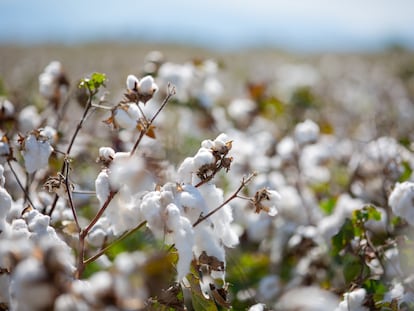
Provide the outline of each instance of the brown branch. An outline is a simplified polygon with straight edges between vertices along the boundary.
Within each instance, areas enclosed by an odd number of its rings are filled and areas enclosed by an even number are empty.
[[[145,135],[149,131],[150,127],[159,114],[164,108],[171,98],[173,96],[177,93],[176,92],[175,86],[170,86],[172,85],[168,84],[167,89],[167,95],[159,108],[152,118],[145,124],[145,128],[141,131],[139,136],[130,152],[131,157],[136,151],[136,150],[142,139]]]
[[[214,209],[204,216],[200,216],[198,220],[193,224],[193,227],[195,227],[207,219],[218,211],[231,201],[237,197],[240,192],[256,175],[255,173],[251,173],[247,178],[243,178],[241,183],[239,187],[235,190],[231,196],[220,205],[216,208]]]
[[[83,261],[83,264],[86,265],[94,261],[100,257],[102,255],[109,249],[117,243],[123,240],[143,227],[148,222],[144,221],[137,226],[131,230],[126,232],[120,236],[120,237],[109,244],[102,249],[96,254],[86,260]]]
[[[17,174],[12,165],[10,160],[7,160],[7,163],[12,173],[13,174],[16,181],[23,192],[26,200],[30,203],[33,208],[35,207],[32,201],[29,196],[28,192],[21,182]]]

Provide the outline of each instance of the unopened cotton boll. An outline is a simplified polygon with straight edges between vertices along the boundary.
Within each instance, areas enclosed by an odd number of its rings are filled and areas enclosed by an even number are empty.
[[[296,141],[301,145],[312,143],[316,142],[319,136],[320,131],[319,127],[316,123],[311,120],[307,120],[303,122],[296,125],[294,132],[294,136]]]
[[[406,221],[412,226],[414,226],[414,183],[409,181],[401,183],[397,183],[394,188],[389,197],[388,201],[394,214],[402,218]]]

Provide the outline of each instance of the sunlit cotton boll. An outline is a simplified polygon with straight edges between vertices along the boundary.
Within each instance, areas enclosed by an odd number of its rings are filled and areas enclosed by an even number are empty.
[[[119,127],[127,129],[135,129],[137,126],[137,121],[139,120],[140,116],[140,112],[138,106],[134,103],[129,103],[125,104],[122,104],[117,107],[113,112],[114,123],[115,127]]]
[[[138,89],[139,82],[138,78],[134,75],[129,75],[127,76],[126,85],[128,90],[133,91],[137,91]]]
[[[173,204],[169,204],[166,209],[166,213],[167,219],[166,224],[169,230],[173,232],[171,234],[173,237],[174,242],[179,254],[179,259],[177,265],[177,280],[180,281],[184,278],[189,271],[191,262],[193,258],[192,248],[194,244],[194,233],[191,222],[185,217],[182,217],[179,210],[177,206]]]
[[[158,86],[156,85],[154,80],[152,76],[148,75],[144,77],[139,81],[139,93],[143,95],[152,95],[158,90]]]
[[[277,303],[276,308],[277,310],[292,311],[333,311],[338,304],[338,300],[336,296],[332,293],[326,290],[321,289],[315,286],[310,286],[308,287],[296,287],[292,289],[285,292],[280,298]]]
[[[14,105],[8,100],[4,98],[0,98],[0,117],[7,118],[8,118],[12,117],[15,111]]]
[[[46,141],[40,137],[36,137],[34,134],[30,134],[24,141],[24,148],[22,152],[25,162],[25,167],[28,173],[32,173],[39,169],[43,168],[47,166],[50,155],[52,153],[53,149],[47,140]]]
[[[369,311],[369,309],[368,308],[363,306],[364,301],[366,296],[366,291],[364,288],[360,288],[350,292],[348,292],[344,294],[344,299],[339,304],[335,311],[346,311],[350,310],[355,311]]]
[[[296,141],[301,145],[312,143],[316,142],[319,136],[319,134],[320,130],[318,125],[314,122],[313,121],[308,119],[303,122],[296,125],[294,132],[294,136]]]
[[[412,226],[414,226],[414,182],[404,182],[402,183],[397,183],[394,188],[389,197],[388,202],[391,207],[394,214],[402,218],[406,221]]]

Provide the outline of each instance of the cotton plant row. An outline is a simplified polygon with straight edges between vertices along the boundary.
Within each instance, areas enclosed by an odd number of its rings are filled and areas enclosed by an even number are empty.
[[[85,96],[81,118],[63,138],[60,130],[67,126],[68,104],[71,100],[69,82],[60,63],[52,61],[39,77],[40,93],[51,103],[40,115],[32,105],[17,112],[13,104],[3,98],[1,104],[1,119],[5,120],[0,148],[2,209],[1,219],[1,302],[12,309],[29,310],[45,308],[87,310],[91,308],[141,309],[185,309],[186,305],[198,310],[213,310],[241,306],[255,310],[381,310],[407,310],[413,306],[412,264],[409,257],[412,240],[411,234],[414,187],[412,172],[414,161],[412,152],[392,137],[382,137],[365,144],[324,133],[314,121],[307,119],[293,126],[290,132],[281,134],[276,123],[260,112],[262,98],[250,97],[231,99],[227,107],[217,103],[223,88],[217,77],[218,67],[213,61],[180,64],[159,61],[151,76],[127,76],[124,98],[111,106],[102,95],[106,80],[105,75],[95,73],[79,82],[79,88]],[[116,143],[86,150],[95,153],[100,170],[88,178],[95,187],[88,192],[94,199],[86,200],[75,182],[81,137],[96,111],[101,111],[107,115],[96,127],[108,128],[117,136]],[[154,295],[148,270],[151,262],[161,260],[139,249],[109,258],[106,254],[126,237],[149,230],[155,240],[165,244],[161,263],[173,267],[173,274]],[[200,137],[205,129],[198,127],[192,103],[199,105],[202,113],[208,114],[217,134],[214,139],[202,139],[199,150],[175,165],[166,160],[160,135],[168,135],[171,119],[178,120],[174,135]],[[266,271],[246,276],[258,279],[248,287],[240,289],[232,269],[228,254],[250,252],[254,245],[253,255],[265,256],[269,261]],[[81,211],[86,204],[93,205],[94,216],[86,217]],[[85,278],[88,266],[97,264],[100,270]],[[50,165],[56,158],[61,165],[53,172]],[[183,105],[169,107],[171,100]],[[164,274],[172,269],[158,267]],[[242,271],[256,268],[240,266]]]
[[[275,214],[279,194],[274,190],[263,188],[249,199],[240,194],[255,175],[249,174],[242,178],[238,187],[226,198],[222,189],[214,183],[216,174],[230,171],[233,160],[231,154],[233,143],[225,133],[212,140],[204,140],[196,154],[185,159],[171,175],[171,180],[161,184],[157,183],[157,177],[146,157],[138,149],[144,139],[155,139],[154,121],[177,91],[168,84],[165,97],[160,103],[150,101],[159,88],[150,75],[139,79],[133,75],[127,76],[125,97],[114,107],[104,106],[101,99],[97,104],[98,94],[106,82],[106,75],[95,73],[79,82],[78,87],[87,92],[87,99],[82,116],[68,140],[65,150],[58,150],[62,145],[52,122],[59,127],[67,104],[68,83],[60,63],[52,62],[39,77],[40,92],[52,105],[57,117],[49,119],[44,127],[35,128],[25,133],[4,133],[1,144],[1,258],[1,303],[14,310],[55,309],[126,308],[155,307],[163,302],[155,297],[149,297],[144,285],[139,286],[129,276],[136,272],[136,279],[144,279],[139,275],[146,257],[138,251],[131,254],[123,253],[116,257],[110,270],[102,270],[88,279],[82,278],[87,265],[97,260],[105,261],[105,251],[128,235],[146,227],[153,233],[154,237],[169,246],[168,252],[178,254],[170,264],[175,265],[176,277],[170,280],[172,288],[190,288],[194,296],[193,305],[199,303],[228,306],[227,285],[225,278],[226,262],[225,249],[239,244],[238,235],[232,226],[233,218],[230,202],[236,199],[248,200],[257,213]],[[136,139],[128,151],[115,151],[110,145],[97,149],[97,161],[103,166],[96,177],[94,193],[98,202],[97,212],[90,220],[81,215],[76,199],[77,189],[70,179],[76,168],[76,158],[71,158],[71,152],[86,121],[96,108],[110,111],[110,117],[103,121],[115,130],[130,131]],[[48,164],[52,154],[61,158],[61,170],[49,175]],[[6,179],[16,183],[21,195],[14,199],[7,190]],[[1,103],[5,113],[14,114],[13,105],[7,99]],[[151,116],[143,110],[146,105],[159,105]],[[46,180],[40,185],[40,177]],[[179,308],[185,308],[184,301]]]

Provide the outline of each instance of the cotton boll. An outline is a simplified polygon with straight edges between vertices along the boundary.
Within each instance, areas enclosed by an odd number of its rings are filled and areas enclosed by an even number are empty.
[[[99,157],[101,160],[109,162],[113,160],[115,156],[115,152],[112,148],[108,147],[100,147],[99,150]]]
[[[366,291],[364,288],[360,288],[346,293],[345,292],[343,301],[341,301],[335,311],[346,311],[350,310],[357,311],[368,311],[369,309],[363,306],[364,301],[366,296]]]
[[[8,138],[3,137],[3,139],[0,139],[0,165],[6,163],[10,155],[11,151],[9,143],[7,139]],[[0,183],[2,179],[0,177]]]
[[[70,310],[85,311],[89,311],[90,307],[86,302],[82,300],[78,297],[74,295],[68,294],[63,294],[56,298],[56,299],[54,303],[54,310]]]
[[[25,133],[35,129],[39,127],[41,123],[41,118],[35,106],[31,105],[30,105],[21,110],[18,117],[19,126],[20,132]]]
[[[305,121],[296,125],[294,132],[294,136],[296,141],[301,145],[312,143],[316,142],[319,136],[320,131],[319,127],[316,123],[311,120],[305,120]]]
[[[47,273],[45,269],[38,260],[32,257],[29,257],[18,264],[14,271],[10,285],[10,297],[12,298],[11,303],[12,309],[17,310],[32,310],[49,309],[52,307],[54,298],[56,295],[55,289],[52,285],[43,281],[47,278]]]
[[[192,180],[193,166],[193,159],[192,157],[188,157],[184,159],[184,160],[180,165],[177,172],[178,181],[183,183],[186,184],[191,184]]]
[[[338,304],[338,300],[336,296],[332,293],[314,286],[309,286],[307,287],[296,287],[287,291],[281,296],[276,305],[276,309],[279,310],[292,311],[296,310],[307,311],[333,311]]]
[[[57,138],[57,130],[50,126],[45,126],[44,128],[40,129],[39,130],[39,134],[43,137],[47,138],[49,143],[55,143]]]
[[[139,120],[140,116],[140,112],[138,106],[134,103],[126,103],[128,104],[123,104],[117,107],[113,112],[114,124],[118,127],[119,127],[131,130],[132,129],[136,129],[138,120]]]
[[[192,222],[190,223],[195,223],[199,218],[201,214],[205,214],[207,210],[206,202],[201,194],[197,188],[188,184],[182,185],[182,191],[178,192],[175,198],[179,205],[183,210],[183,214]]]
[[[111,190],[110,183],[110,179],[108,174],[108,170],[104,169],[98,175],[95,181],[95,185],[96,195],[99,201],[101,207],[103,206],[110,194]]]
[[[180,215],[180,212],[177,206],[173,204],[169,204],[166,208],[166,218],[167,216],[166,224],[169,230],[171,230],[175,244],[179,254],[179,259],[177,265],[177,279],[180,281],[186,276],[189,271],[191,262],[193,258],[192,248],[194,244],[194,234],[193,230],[192,225],[188,219]]]
[[[7,191],[6,189],[2,188],[2,186],[0,186],[0,221],[3,220],[5,220],[8,213],[11,208],[12,204],[12,199],[10,195]]]
[[[402,218],[406,221],[412,226],[414,226],[414,183],[409,181],[401,183],[397,183],[394,188],[389,197],[388,202],[391,207],[394,214]]]
[[[295,151],[295,142],[292,138],[287,136],[288,137],[284,137],[278,144],[277,147],[277,151],[280,156],[283,160],[288,160],[292,159],[293,155],[293,154]]]
[[[25,162],[26,171],[29,173],[32,173],[39,169],[46,167],[48,164],[49,157],[53,150],[51,146],[48,141],[43,141],[41,136],[37,137],[35,134],[31,134],[24,140],[24,148],[22,152]]]
[[[228,247],[233,247],[238,244],[239,240],[237,235],[232,229],[230,225],[233,220],[232,210],[230,205],[225,205],[215,213],[209,217],[209,219],[213,225],[213,231],[218,239],[221,239],[224,245]],[[215,186],[214,184],[204,184],[199,190],[203,197],[208,198],[207,202],[206,200],[207,206],[209,212],[221,205],[224,200],[223,195],[223,191]]]
[[[258,303],[254,305],[249,308],[248,311],[265,311],[266,309],[266,305],[262,303]]]
[[[164,235],[164,224],[163,220],[161,216],[161,202],[160,204],[161,193],[158,191],[150,192],[143,197],[141,205],[141,211],[144,218],[147,222],[147,226],[153,233],[156,237],[161,239]]]
[[[11,224],[11,228],[10,237],[12,239],[17,239],[28,240],[30,236],[30,231],[29,233],[28,227],[26,223],[23,219],[14,219]]]
[[[228,112],[231,118],[235,121],[238,126],[244,127],[248,126],[252,120],[257,107],[256,103],[252,100],[247,98],[243,99],[236,99],[232,100],[228,108]]]
[[[126,85],[127,89],[131,91],[137,91],[138,89],[139,81],[137,77],[133,75],[129,75],[127,76]]]
[[[148,75],[144,77],[139,81],[139,93],[143,95],[152,95],[158,90],[158,86],[156,85],[152,76]]]
[[[118,189],[125,185],[130,189],[139,189],[140,186],[142,186],[148,176],[148,174],[145,169],[145,165],[143,159],[136,155],[130,156],[129,153],[117,153],[114,159],[111,164],[110,169],[111,172],[109,176],[110,178],[111,186]]]
[[[280,281],[278,276],[274,275],[270,275],[261,279],[259,284],[258,291],[257,295],[260,301],[265,300],[263,301],[268,301],[276,297],[279,293],[281,289]]]
[[[14,105],[8,100],[5,98],[0,98],[0,116],[4,118],[9,118],[13,116],[15,111]]]

